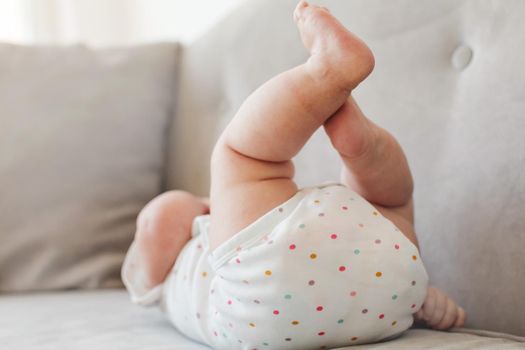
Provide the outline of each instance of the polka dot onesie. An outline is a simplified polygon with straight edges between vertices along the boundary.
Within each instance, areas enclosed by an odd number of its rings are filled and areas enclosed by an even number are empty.
[[[342,184],[302,189],[286,202],[270,211],[211,252],[208,245],[209,215],[195,218],[191,239],[182,250],[165,282],[152,290],[145,290],[133,266],[134,246],[130,248],[123,269],[123,279],[134,302],[147,305],[158,302],[176,328],[189,337],[217,349],[326,349],[373,342],[395,337],[410,327],[413,321],[412,314],[419,310],[426,296],[428,277],[416,246],[364,199]]]

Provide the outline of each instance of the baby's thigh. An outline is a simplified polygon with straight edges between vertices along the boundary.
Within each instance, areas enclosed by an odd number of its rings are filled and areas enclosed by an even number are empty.
[[[297,192],[297,187],[292,179],[294,171],[292,162],[268,162],[250,158],[238,153],[219,142],[214,151],[212,158],[211,171],[211,191],[210,195],[211,211],[211,223],[209,236],[211,249],[215,248],[238,232],[275,207],[289,199]]]

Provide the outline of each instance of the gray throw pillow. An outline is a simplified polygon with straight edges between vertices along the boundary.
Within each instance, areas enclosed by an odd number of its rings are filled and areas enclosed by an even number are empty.
[[[136,217],[141,208],[153,197],[161,191],[167,126],[171,116],[175,94],[177,46],[173,44],[158,44],[129,48],[94,50],[82,46],[62,47],[29,47],[0,44],[0,292],[70,288],[120,287],[119,270],[126,250],[133,237]]]

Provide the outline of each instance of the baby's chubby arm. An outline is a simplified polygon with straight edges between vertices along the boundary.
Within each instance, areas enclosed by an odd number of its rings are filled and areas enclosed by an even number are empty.
[[[415,319],[424,321],[429,327],[440,330],[445,330],[454,327],[461,327],[465,324],[466,315],[465,310],[457,305],[455,302],[442,291],[429,285],[426,298],[422,307],[415,315]]]

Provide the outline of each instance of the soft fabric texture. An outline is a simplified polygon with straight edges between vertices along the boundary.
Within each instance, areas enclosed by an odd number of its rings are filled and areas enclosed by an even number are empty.
[[[119,273],[125,252],[133,236],[136,215],[147,202],[161,191],[165,155],[166,131],[173,108],[177,46],[171,43],[124,49],[93,50],[80,46],[59,48],[43,47],[27,47],[3,44],[0,51],[0,292],[71,288],[77,287],[88,288],[121,286]]]
[[[292,198],[270,211],[210,252],[208,241],[209,215],[195,218],[192,238],[182,250],[160,293],[158,287],[148,291],[144,288],[133,259],[127,259],[123,269],[123,277],[133,300],[139,303],[152,303],[154,295],[160,299],[162,308],[178,330],[189,337],[218,349],[315,349],[369,343],[397,336],[412,325],[414,313],[422,306],[427,291],[428,277],[415,245],[363,198],[343,185],[329,185],[300,190]],[[129,254],[136,254],[133,248]]]
[[[416,228],[422,253],[432,284],[443,290],[467,310],[467,327],[525,335],[525,314],[520,307],[525,291],[523,268],[525,264],[525,142],[525,70],[523,64],[525,33],[525,2],[520,0],[392,0],[325,0],[312,3],[328,6],[332,13],[369,45],[376,58],[375,72],[354,91],[354,96],[370,119],[394,133],[405,150],[414,175]],[[209,183],[209,157],[215,140],[247,95],[271,77],[306,60],[307,55],[291,16],[297,0],[252,0],[183,52],[180,97],[171,148],[169,185],[203,194],[207,194]],[[340,161],[322,131],[314,136],[296,160],[296,176],[300,186],[307,186],[339,176]]]
[[[113,350],[117,349],[136,350],[205,350],[210,348],[195,342],[177,332],[157,309],[146,309],[130,304],[126,291],[122,290],[113,291],[86,291],[43,293],[16,295],[1,295],[0,300],[0,342],[2,349],[18,350],[27,349],[52,350]],[[521,339],[510,340],[506,334],[491,334],[487,337],[474,334],[451,333],[419,329],[410,329],[398,338],[384,343],[354,346],[345,348],[351,350],[391,349],[414,350],[428,349],[451,350],[488,350],[501,349],[505,350],[524,349],[525,343],[516,343]],[[479,331],[458,329],[458,332],[476,333]]]

